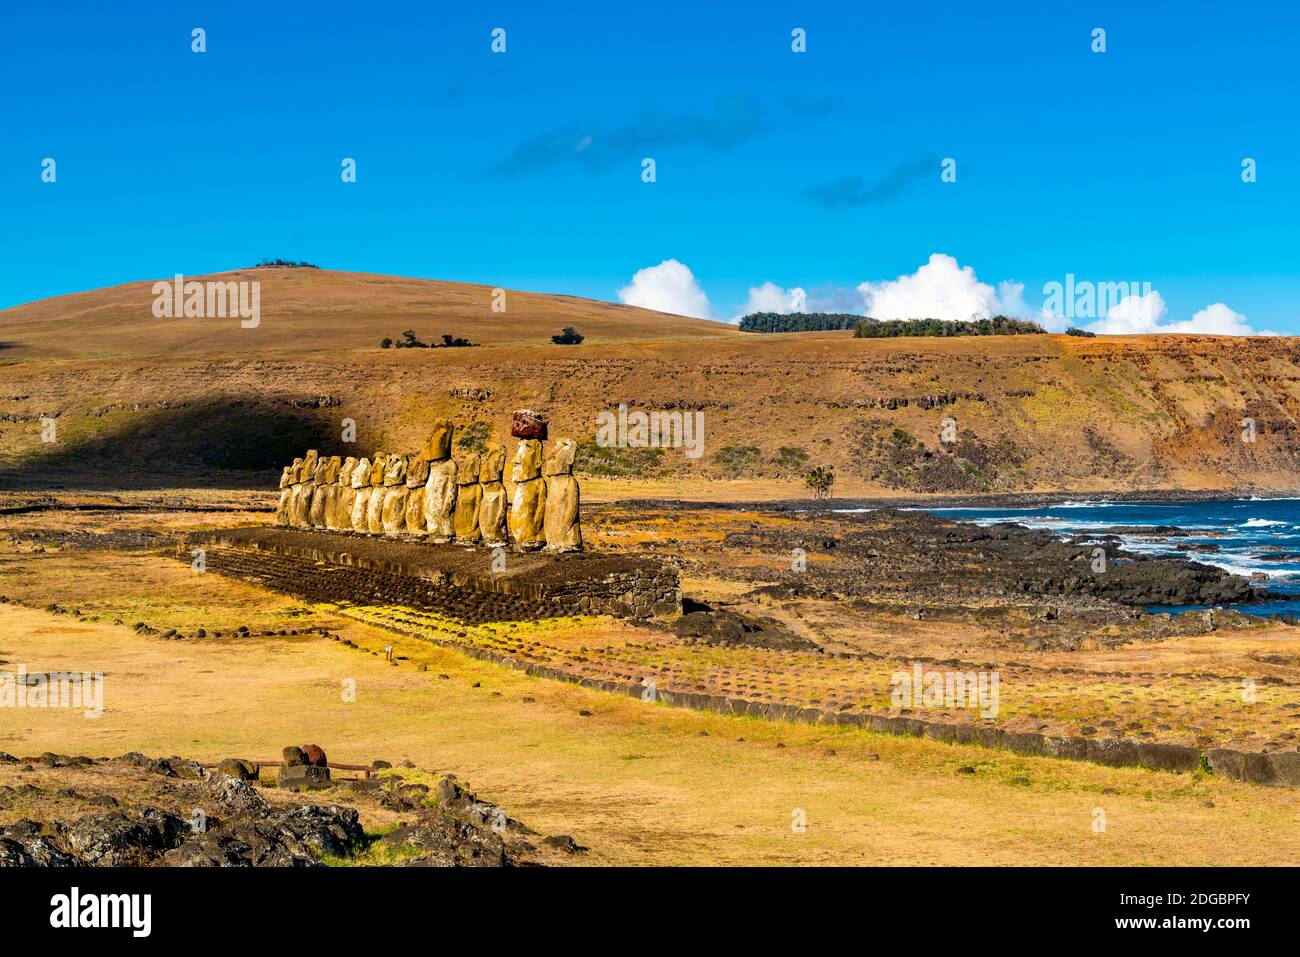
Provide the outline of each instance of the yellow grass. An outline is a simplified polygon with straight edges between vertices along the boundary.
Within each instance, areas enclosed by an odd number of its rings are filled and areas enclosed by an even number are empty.
[[[0,606],[0,659],[36,670],[104,671],[107,712],[97,720],[59,709],[5,712],[0,747],[18,754],[45,751],[110,755],[130,750],[216,759],[227,756],[272,758],[284,744],[317,742],[341,763],[410,759],[423,768],[454,772],[520,819],[546,833],[570,833],[593,849],[588,862],[631,864],[1284,864],[1300,859],[1300,795],[1206,777],[1109,768],[839,729],[773,724],[672,709],[539,679],[352,622],[339,629],[361,649],[316,637],[174,642],[137,636],[125,627],[76,621],[29,609]],[[807,815],[807,831],[796,834],[790,824],[799,809]],[[405,661],[390,665],[379,652],[390,643]],[[355,681],[356,701],[346,703],[342,692],[347,680]],[[1097,808],[1105,813],[1106,832],[1093,831]],[[976,767],[976,775],[956,774],[963,764]]]

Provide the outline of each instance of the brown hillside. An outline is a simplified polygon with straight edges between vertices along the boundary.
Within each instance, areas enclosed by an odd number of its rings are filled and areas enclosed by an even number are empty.
[[[310,445],[330,454],[417,448],[433,418],[450,414],[461,427],[462,448],[507,432],[509,409],[527,405],[552,415],[552,432],[578,438],[582,471],[611,481],[588,486],[627,494],[785,496],[802,494],[798,478],[812,464],[834,465],[836,495],[1195,489],[1300,488],[1300,343],[1285,338],[1024,336],[951,339],[856,340],[843,333],[750,336],[713,323],[582,300],[512,292],[505,316],[489,312],[487,287],[349,274],[256,270],[264,283],[262,328],[242,331],[233,320],[155,320],[149,312],[149,285],[140,284],[35,303],[2,313],[0,372],[0,480],[5,486],[190,483],[210,477],[272,486],[274,467]],[[703,457],[688,459],[681,450],[600,449],[594,443],[596,414],[619,406],[704,413]],[[411,327],[429,342],[445,331],[486,343],[477,349],[380,350],[377,340]],[[548,335],[571,323],[590,337],[580,347],[551,346]],[[58,415],[58,442],[41,443],[39,417]],[[342,420],[357,422],[357,445],[340,443]],[[957,442],[940,442],[945,417],[955,420]],[[1255,419],[1256,442],[1242,441],[1244,417]]]
[[[575,297],[506,290],[504,312],[492,312],[493,287],[382,275],[301,268],[254,268],[190,277],[186,281],[260,281],[260,325],[245,330],[235,318],[155,318],[153,280],[51,298],[0,311],[0,332],[6,357],[62,358],[175,354],[223,354],[329,352],[374,348],[385,337],[396,339],[410,328],[425,342],[437,342],[444,333],[485,344],[546,343],[566,325],[574,325],[590,341],[634,341],[740,335],[731,325]]]

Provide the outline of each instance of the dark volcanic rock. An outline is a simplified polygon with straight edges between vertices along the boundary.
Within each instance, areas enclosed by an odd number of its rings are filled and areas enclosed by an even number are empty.
[[[83,865],[98,866],[133,865],[145,863],[155,854],[176,847],[189,831],[189,826],[177,816],[152,808],[144,808],[137,815],[130,817],[118,811],[84,816],[67,827],[62,836],[67,848]]]
[[[812,642],[790,632],[777,620],[769,617],[753,618],[730,611],[718,609],[706,609],[687,612],[671,624],[671,630],[679,637],[701,641],[707,644],[726,644],[773,648],[809,650],[816,647]]]

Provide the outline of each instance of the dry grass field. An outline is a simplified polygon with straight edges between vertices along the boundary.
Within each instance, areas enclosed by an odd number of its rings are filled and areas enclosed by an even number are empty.
[[[272,757],[284,741],[319,740],[343,763],[409,759],[424,769],[453,772],[543,831],[572,834],[590,849],[590,864],[1239,864],[1292,864],[1300,852],[1300,795],[1205,777],[1116,769],[846,730],[784,725],[670,709],[538,679],[356,624],[338,626],[358,649],[316,637],[171,642],[138,636],[124,626],[73,621],[41,611],[0,607],[1,657],[37,670],[90,669],[105,672],[106,713],[99,720],[60,710],[21,712],[3,737],[11,752],[188,754],[214,760],[229,755]],[[345,678],[356,681],[356,702],[345,704],[340,693]],[[378,652],[389,644],[405,659],[392,667]],[[806,831],[791,829],[797,808],[806,813]],[[1097,808],[1105,813],[1106,831],[1094,831]],[[266,603],[269,595],[249,594],[245,600]]]
[[[183,560],[136,550],[41,543],[39,532],[116,534],[261,520],[252,513],[34,513],[5,517],[0,558],[0,668],[103,671],[106,712],[96,720],[68,710],[5,711],[0,750],[111,755],[131,750],[215,761],[230,756],[272,759],[287,742],[314,741],[343,763],[409,760],[427,772],[451,772],[544,833],[569,833],[592,850],[580,860],[594,864],[1285,864],[1300,857],[1300,792],[1233,782],[1205,773],[1178,774],[1106,767],[844,728],[795,725],[676,709],[522,674],[403,634],[386,624],[396,617],[407,632],[413,615],[398,609],[339,609],[191,569]],[[772,689],[840,687],[836,660],[804,665],[755,649],[686,648],[665,643],[658,632],[607,617],[472,628],[428,618],[431,637],[487,647],[505,639],[541,649],[553,661],[580,653],[592,675],[610,672],[654,662],[721,680],[769,681]],[[1088,708],[1109,709],[1113,691],[1132,682],[1108,682],[1106,669],[1230,668],[1256,648],[1296,651],[1295,644],[1261,632],[1242,646],[1220,635],[1073,655],[1040,654],[1035,666],[1084,666],[1096,676],[1065,681],[1047,671],[1004,692],[1013,711],[1035,694],[1076,718]],[[986,636],[900,621],[875,624],[882,649],[892,637],[900,653],[978,648]],[[1214,707],[1192,683],[1155,681],[1173,711]],[[726,589],[722,580],[688,580],[688,590]],[[355,682],[355,701],[344,701],[344,681]],[[791,829],[800,811],[807,829]]]

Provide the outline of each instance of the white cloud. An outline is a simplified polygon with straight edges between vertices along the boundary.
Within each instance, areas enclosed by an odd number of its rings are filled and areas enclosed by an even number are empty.
[[[755,312],[765,312],[783,314],[807,311],[807,293],[802,287],[794,287],[788,290],[768,281],[757,287],[750,287],[747,300],[738,313],[736,319]]]
[[[1166,329],[1158,330],[1191,333],[1244,336],[1253,335],[1271,335],[1276,333],[1264,332],[1256,333],[1249,325],[1247,317],[1234,311],[1224,303],[1219,302],[1209,305],[1195,313],[1189,321],[1173,323]]]
[[[708,319],[710,312],[709,300],[688,267],[675,259],[668,259],[657,265],[636,271],[628,285],[618,290],[618,298],[622,303],[672,314]]]
[[[1024,315],[1026,310],[1023,300],[1023,284],[1007,281],[1002,282],[997,290],[979,280],[971,266],[961,267],[954,257],[935,252],[916,272],[888,281],[861,283],[857,288],[863,298],[866,315],[882,320],[897,319],[930,318],[961,321],[1003,313]]]
[[[1159,292],[1154,290],[1146,294],[1132,294],[1125,296],[1109,309],[1105,317],[1085,327],[1090,331],[1105,334],[1119,335],[1132,334],[1147,334],[1161,331],[1160,324],[1167,312],[1167,307]]]
[[[1163,322],[1167,309],[1163,299],[1156,290],[1146,295],[1129,295],[1109,310],[1105,318],[1087,326],[1087,330],[1104,334],[1203,334],[1232,336],[1275,335],[1269,331],[1257,332],[1252,329],[1246,316],[1236,312],[1223,303],[1214,303],[1194,313],[1191,319],[1173,322]]]

